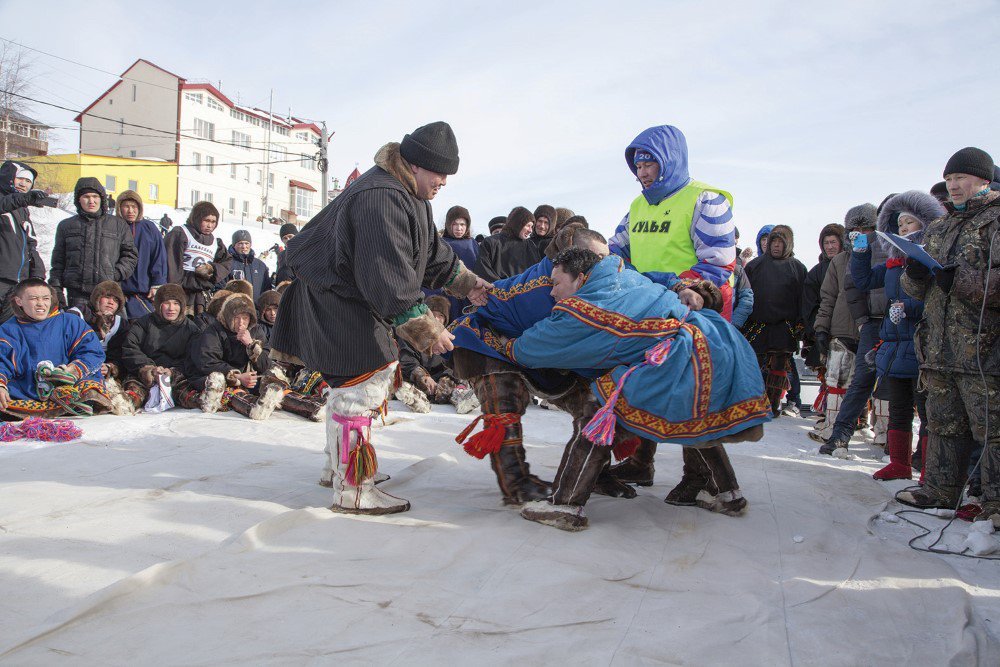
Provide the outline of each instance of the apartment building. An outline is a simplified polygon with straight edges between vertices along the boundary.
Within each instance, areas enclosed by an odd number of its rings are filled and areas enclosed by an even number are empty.
[[[177,164],[177,208],[186,208],[201,200],[212,201],[226,220],[272,219],[303,223],[320,210],[321,173],[317,161],[321,131],[316,124],[302,119],[269,114],[265,110],[237,103],[212,83],[192,82],[141,58],[122,74],[121,78],[76,118],[80,125],[80,153],[168,161]]]

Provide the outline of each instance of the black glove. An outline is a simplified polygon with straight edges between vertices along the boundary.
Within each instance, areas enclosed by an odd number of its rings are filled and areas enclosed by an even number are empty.
[[[918,281],[925,281],[930,275],[930,269],[926,266],[918,261],[908,257],[905,264],[905,271],[907,276],[913,280]]]
[[[34,206],[38,206],[41,202],[47,198],[47,194],[43,191],[38,189],[32,189],[27,194],[29,198],[30,205]]]
[[[957,265],[953,264],[942,268],[934,272],[934,278],[939,287],[946,293],[949,293],[952,288],[954,282]]]
[[[815,334],[815,346],[820,356],[824,356],[828,355],[830,348],[830,334],[823,331],[817,331]]]

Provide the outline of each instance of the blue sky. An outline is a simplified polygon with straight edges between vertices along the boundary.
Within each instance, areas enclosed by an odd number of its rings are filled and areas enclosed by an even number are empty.
[[[118,74],[140,56],[186,78],[222,81],[222,91],[246,104],[264,106],[273,87],[276,109],[327,122],[336,133],[331,145],[332,172],[343,181],[356,164],[366,170],[379,146],[428,121],[449,120],[460,142],[461,168],[433,203],[438,220],[456,202],[470,208],[475,232],[516,205],[560,204],[583,214],[601,231],[611,232],[639,190],[622,156],[632,138],[649,125],[674,124],[688,136],[692,176],[733,192],[738,226],[747,238],[762,224],[788,223],[796,231],[798,256],[809,266],[818,254],[816,237],[823,224],[841,221],[849,206],[907,189],[930,189],[951,153],[967,144],[981,146],[1000,160],[1000,88],[994,35],[1000,34],[1000,1],[980,0],[949,3],[914,0],[907,2],[792,3],[788,2],[556,2],[450,3],[441,2],[297,3],[293,11],[274,3],[159,3],[47,2],[43,20],[22,4],[3,3],[0,13],[0,36]],[[114,82],[115,77],[33,53],[35,97],[81,109]],[[72,127],[72,114],[36,105],[32,115],[53,125]],[[76,132],[59,132],[54,150],[76,151]]]

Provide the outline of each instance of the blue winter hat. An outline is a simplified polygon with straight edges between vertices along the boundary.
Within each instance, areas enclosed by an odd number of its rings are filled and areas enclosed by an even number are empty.
[[[637,166],[641,162],[654,162],[656,161],[653,155],[649,152],[640,150],[635,153],[633,161],[633,164]]]

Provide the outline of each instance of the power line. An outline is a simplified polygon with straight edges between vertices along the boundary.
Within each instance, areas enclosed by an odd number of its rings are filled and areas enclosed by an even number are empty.
[[[165,162],[154,164],[133,164],[111,163],[88,163],[79,166],[112,167],[119,167],[126,166],[129,168],[142,168],[151,167],[174,166],[173,162]],[[212,168],[223,166],[264,165],[293,162],[299,162],[298,157],[294,159],[267,161],[212,163]],[[30,159],[18,159],[18,163],[41,165],[45,166],[50,165],[67,164],[63,163],[43,161],[37,162]],[[201,163],[181,164],[176,165],[178,168],[183,167],[206,167],[206,172],[208,163],[202,161]],[[139,159],[137,158],[121,158],[124,159]]]
[[[230,146],[240,145],[224,141],[195,136],[180,134],[173,130],[166,130],[124,121],[82,111],[12,92],[4,93],[23,99],[80,115],[108,121],[123,126],[133,127],[163,133],[171,136],[163,136],[162,138],[178,137]],[[267,151],[266,148],[251,146],[240,146],[246,149],[253,150]],[[295,157],[313,158],[316,156],[299,153],[293,153]]]

